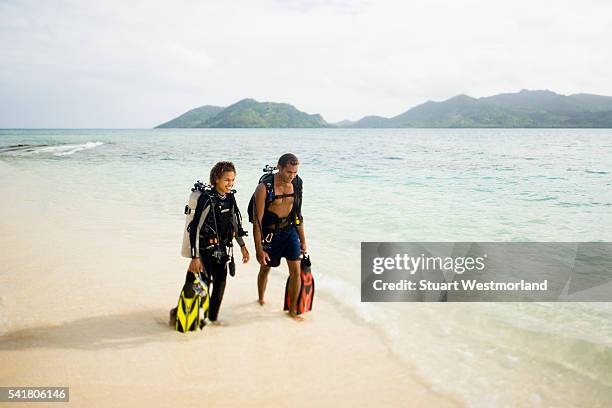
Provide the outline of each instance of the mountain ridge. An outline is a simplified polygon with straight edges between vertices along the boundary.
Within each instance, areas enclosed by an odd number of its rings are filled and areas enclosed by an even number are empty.
[[[156,127],[157,128],[308,128],[331,127],[319,114],[308,114],[298,110],[292,105],[286,103],[266,102],[259,102],[251,98],[245,98],[227,107],[216,107],[208,105],[191,110],[175,118]],[[197,117],[199,109],[202,116]]]
[[[460,94],[440,102],[430,101],[417,105],[398,115],[390,117],[368,115],[356,121],[345,120],[334,124],[326,122],[320,114],[308,114],[287,103],[267,102],[260,102],[250,98],[243,99],[227,107],[205,105],[191,110],[169,121],[157,126],[157,128],[325,128],[329,127],[346,128],[543,128],[612,128],[612,97],[585,93],[562,95],[549,90],[524,90],[514,93],[506,93],[476,98],[464,94]]]

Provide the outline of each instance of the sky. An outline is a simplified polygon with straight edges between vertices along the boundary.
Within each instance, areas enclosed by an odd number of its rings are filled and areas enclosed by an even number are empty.
[[[459,94],[479,97],[528,89],[548,89],[562,94],[585,93],[612,95],[612,2],[605,0],[566,1],[530,0],[394,1],[300,0],[166,1],[0,0],[0,128],[150,128],[201,105],[228,106],[246,97],[262,101],[290,103],[303,112],[320,114],[329,122],[359,119],[366,115],[394,116],[428,100],[441,101]]]

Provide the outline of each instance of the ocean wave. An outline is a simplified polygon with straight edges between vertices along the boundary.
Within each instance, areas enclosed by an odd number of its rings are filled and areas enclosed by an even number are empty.
[[[68,156],[81,151],[95,148],[104,144],[103,142],[90,142],[82,144],[71,144],[55,146],[51,146],[40,149],[38,152],[43,153],[50,153],[54,155],[59,157],[64,156]]]
[[[327,298],[331,300],[338,305],[344,307],[353,313],[355,317],[364,322],[369,323],[373,321],[374,317],[368,307],[363,303],[361,303],[360,290],[352,286],[340,278],[314,273],[317,284],[317,290],[327,295]]]
[[[58,157],[69,156],[82,151],[95,148],[104,144],[103,142],[88,142],[81,144],[71,144],[51,145],[43,144],[39,145],[21,144],[8,146],[0,148],[0,154],[12,156],[50,155]]]
[[[33,152],[36,148],[49,146],[47,145],[41,145],[19,144],[15,144],[17,145],[12,145],[0,147],[0,154],[19,155],[17,154],[29,153]]]
[[[525,198],[520,199],[523,201],[535,202],[546,201],[558,200],[558,196],[554,196],[546,195],[547,196],[540,197],[534,196],[536,197]]]
[[[490,406],[494,400],[505,405],[515,397],[527,402],[537,390],[527,385],[519,392],[520,386],[512,392],[507,392],[472,370],[485,366],[490,367],[489,376],[502,378],[518,371],[541,370],[543,377],[548,378],[558,370],[575,379],[580,379],[581,386],[589,386],[598,391],[610,387],[609,378],[604,375],[609,366],[610,346],[606,333],[609,329],[609,306],[601,308],[600,317],[585,304],[584,316],[580,305],[574,304],[569,307],[551,306],[542,317],[536,312],[548,304],[508,305],[490,305],[477,317],[475,305],[435,305],[411,304],[411,315],[406,317],[400,308],[385,304],[366,304],[361,302],[359,289],[340,278],[315,273],[317,289],[327,300],[331,300],[345,312],[375,330],[391,353],[425,386],[437,392],[456,397],[470,407]],[[464,386],[471,381],[476,381],[497,391],[493,401],[469,390]],[[603,334],[594,336],[580,330],[583,326],[579,321],[590,327],[602,327]],[[460,363],[444,365],[444,359],[451,355],[461,355]],[[458,369],[466,380],[457,382],[452,380]],[[552,343],[557,351],[553,353],[546,352]],[[499,341],[500,337],[513,338],[510,342]],[[569,315],[553,319],[565,310]],[[448,367],[450,371],[440,372],[440,367]],[[419,332],[419,341],[410,337]],[[460,316],[473,316],[465,320]],[[595,365],[591,359],[599,359]],[[576,401],[571,399],[567,407]]]
[[[577,202],[572,202],[564,201],[556,204],[554,205],[561,207],[598,207],[602,206],[604,207],[608,207],[612,206],[612,203],[608,202],[581,202],[583,203]]]

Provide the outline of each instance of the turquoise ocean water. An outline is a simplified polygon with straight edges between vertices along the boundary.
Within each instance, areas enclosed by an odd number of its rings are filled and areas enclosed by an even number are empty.
[[[196,130],[0,130],[0,160],[18,169],[36,174],[55,186],[51,197],[32,196],[32,203],[42,208],[61,203],[62,211],[78,213],[84,202],[63,202],[62,196],[75,189],[83,191],[85,204],[125,209],[143,216],[139,221],[122,220],[133,228],[151,229],[151,248],[175,246],[179,255],[184,206],[192,183],[197,179],[206,180],[210,167],[218,160],[233,160],[237,167],[237,198],[243,212],[265,164],[274,164],[279,155],[290,150],[302,161],[299,172],[304,181],[304,219],[319,295],[327,297],[354,318],[375,328],[392,353],[416,371],[433,389],[455,394],[472,406],[612,406],[612,305],[603,303],[429,304],[404,303],[368,304],[360,303],[360,241],[612,241],[612,130],[534,129],[383,129],[369,130],[327,129],[200,129]],[[110,230],[119,221],[99,215],[95,222]]]

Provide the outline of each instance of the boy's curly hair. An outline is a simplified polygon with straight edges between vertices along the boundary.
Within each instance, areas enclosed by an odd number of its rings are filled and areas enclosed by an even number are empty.
[[[220,161],[214,165],[210,172],[210,176],[209,180],[211,185],[214,186],[216,185],[216,180],[221,178],[222,174],[230,171],[236,173],[235,167],[233,163],[229,161]]]

